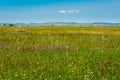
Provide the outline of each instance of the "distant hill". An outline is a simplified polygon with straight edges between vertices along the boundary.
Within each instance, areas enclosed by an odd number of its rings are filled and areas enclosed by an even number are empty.
[[[79,26],[80,25],[84,26],[89,25],[95,25],[96,27],[96,25],[109,26],[120,26],[120,23],[114,23],[100,22],[87,23],[83,23],[71,22],[49,22],[45,23],[14,23],[15,24],[13,25],[22,26],[33,26],[46,25],[74,25],[72,26],[77,25]],[[1,25],[7,24],[5,25],[14,24],[12,23],[1,23],[0,24]]]
[[[42,25],[98,25],[111,26],[120,26],[120,23],[112,23],[100,22],[87,23],[82,23],[70,22],[50,22],[46,23],[42,23]]]
[[[12,24],[16,26],[37,26],[42,24],[40,23],[0,23],[0,25],[7,25]]]
[[[120,23],[113,23],[101,22],[93,22],[95,23],[91,23],[95,25],[99,25],[112,26],[120,26]]]
[[[45,23],[42,23],[42,25],[80,25],[80,23],[72,22],[49,22]]]

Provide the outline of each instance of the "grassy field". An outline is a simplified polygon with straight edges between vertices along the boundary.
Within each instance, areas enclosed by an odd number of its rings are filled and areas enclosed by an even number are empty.
[[[72,27],[66,26],[62,27],[58,26],[54,27],[41,27],[5,27],[1,26],[0,29],[0,80],[120,80],[120,27]]]

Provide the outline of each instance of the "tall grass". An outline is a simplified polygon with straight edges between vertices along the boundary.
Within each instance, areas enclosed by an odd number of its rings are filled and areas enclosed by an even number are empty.
[[[68,26],[64,27],[61,26],[57,27],[0,27],[0,79],[3,80],[120,80],[120,31],[120,27],[70,27]]]

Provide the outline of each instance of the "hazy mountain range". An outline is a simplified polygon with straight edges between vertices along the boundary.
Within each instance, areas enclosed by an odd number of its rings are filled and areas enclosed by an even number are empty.
[[[77,26],[81,25],[83,26],[86,25],[98,25],[111,26],[120,26],[120,23],[115,23],[103,22],[99,22],[87,23],[83,23],[69,22],[49,22],[45,23],[0,23],[0,25],[5,25],[6,24],[7,25],[12,24],[20,26],[33,26],[46,25],[53,25],[51,26],[56,25],[79,25]]]

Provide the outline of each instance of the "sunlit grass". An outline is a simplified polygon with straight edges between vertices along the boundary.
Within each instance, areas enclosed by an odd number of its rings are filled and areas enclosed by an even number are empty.
[[[1,25],[0,30],[0,79],[5,80],[119,80],[120,78],[120,61],[119,56],[120,58],[120,27],[71,27],[67,26],[61,27],[63,26],[51,27],[41,27],[2,27]]]

